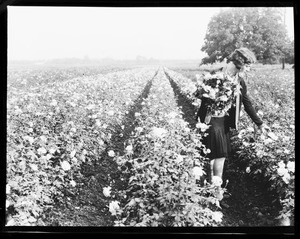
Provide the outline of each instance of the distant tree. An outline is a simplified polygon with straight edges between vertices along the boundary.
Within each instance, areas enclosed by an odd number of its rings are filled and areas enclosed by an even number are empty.
[[[255,54],[258,60],[264,63],[277,63],[284,53],[284,49],[288,42],[287,31],[282,19],[282,12],[280,12],[278,8],[257,8],[252,8],[235,8],[223,11],[212,17],[211,21],[209,22],[204,44],[201,49],[209,55],[202,60],[202,64],[212,63],[224,60],[235,49],[241,47],[246,47],[252,50]]]
[[[294,64],[294,41],[289,42],[291,43],[287,43],[283,49],[285,62],[289,64]]]

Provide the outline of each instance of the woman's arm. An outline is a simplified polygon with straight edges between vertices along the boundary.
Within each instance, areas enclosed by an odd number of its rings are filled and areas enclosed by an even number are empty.
[[[199,117],[201,123],[205,123],[204,122],[207,112],[207,100],[206,98],[202,98],[201,100],[201,104],[199,109],[197,113],[196,120],[197,122],[198,120]]]
[[[257,126],[259,126],[263,124],[263,122],[257,114],[248,95],[247,92],[247,87],[244,80],[242,78],[241,82],[242,90],[242,100],[244,107],[245,110],[252,120]]]

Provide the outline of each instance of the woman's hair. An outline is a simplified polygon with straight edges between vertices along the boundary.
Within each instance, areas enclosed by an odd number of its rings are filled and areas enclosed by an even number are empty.
[[[253,52],[246,48],[238,48],[240,49],[236,49],[228,58],[227,62],[233,61],[232,62],[236,65],[242,65],[254,63],[256,62],[256,58]]]

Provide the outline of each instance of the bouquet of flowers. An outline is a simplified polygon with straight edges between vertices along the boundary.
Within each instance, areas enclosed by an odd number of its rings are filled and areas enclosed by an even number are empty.
[[[201,99],[206,98],[207,107],[209,115],[214,116],[226,115],[228,110],[235,104],[235,97],[239,94],[237,86],[239,84],[236,77],[232,77],[224,72],[216,72],[218,73],[211,74],[209,73],[204,76],[202,81],[197,81],[196,85],[197,89],[194,93],[196,97]]]

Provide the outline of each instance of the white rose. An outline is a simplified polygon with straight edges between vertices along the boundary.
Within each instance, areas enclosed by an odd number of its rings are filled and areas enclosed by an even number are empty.
[[[125,148],[128,154],[132,154],[133,152],[133,146],[131,145],[129,145]]]
[[[195,178],[199,180],[200,178],[203,174],[203,169],[201,167],[197,166],[192,169],[193,174],[195,177]]]
[[[76,186],[76,182],[73,180],[71,180],[70,183],[72,187],[75,187]]]
[[[71,165],[66,161],[63,161],[61,164],[62,169],[65,171],[67,171],[71,169]]]
[[[222,212],[216,211],[214,213],[213,211],[212,217],[214,221],[218,222],[222,222],[222,218],[223,216]]]
[[[202,133],[203,132],[204,132],[211,126],[204,123],[198,122],[196,125],[196,127],[200,129]]]
[[[116,215],[118,210],[120,209],[119,204],[119,202],[117,201],[112,201],[111,203],[110,201],[109,207],[109,211],[110,211],[112,215]]]
[[[246,173],[250,173],[251,171],[250,167],[247,167],[246,169]]]
[[[280,166],[277,170],[278,175],[281,176],[282,176],[288,173],[288,170],[285,168],[281,167]]]
[[[291,161],[290,160],[287,164],[287,169],[292,172],[295,172],[295,162]]]
[[[37,171],[38,169],[37,165],[33,164],[30,165],[30,166],[33,171]]]
[[[221,186],[223,182],[222,178],[218,176],[213,176],[212,179],[212,184],[215,186]]]
[[[152,135],[155,137],[160,138],[166,137],[165,136],[167,132],[168,131],[163,128],[160,128],[154,127],[152,131]]]
[[[43,154],[44,154],[48,151],[44,148],[42,147],[37,150],[38,154],[42,155]]]
[[[115,152],[112,150],[110,150],[109,149],[108,154],[110,157],[114,157],[115,156]]]
[[[103,189],[103,193],[105,197],[110,197],[111,189],[111,188],[109,185],[108,187],[104,187]]]

